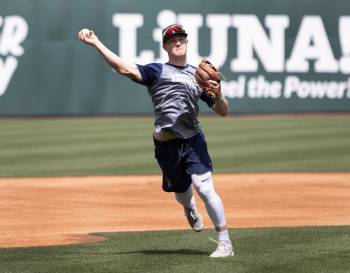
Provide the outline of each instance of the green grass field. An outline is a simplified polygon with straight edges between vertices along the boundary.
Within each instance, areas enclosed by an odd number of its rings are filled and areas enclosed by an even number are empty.
[[[47,247],[19,249],[0,249],[0,273],[55,273],[59,272],[72,273],[126,273],[130,272],[137,273],[244,273],[348,273],[350,269],[350,227],[324,227],[322,228],[246,229],[236,229],[231,231],[235,246],[236,257],[218,260],[207,257],[216,246],[207,239],[216,235],[211,231],[206,230],[200,233],[193,233],[193,231],[134,232],[130,233],[106,233],[107,241],[92,244],[55,247]]]
[[[54,273],[118,272],[122,273],[135,272],[145,273],[150,272],[174,273],[195,272],[211,273],[229,272],[280,273],[303,272],[308,273],[350,273],[350,226],[337,227],[280,228],[258,229],[233,229],[231,233],[237,256],[228,259],[214,260],[207,257],[216,246],[207,237],[215,237],[214,232],[207,230],[198,234],[188,231],[106,233],[107,241],[83,245],[28,248],[0,249],[0,273]],[[142,174],[159,173],[159,169],[153,157],[152,130],[152,118],[80,118],[75,119],[0,119],[0,177],[7,177]],[[202,118],[201,123],[205,132],[216,172],[350,172],[350,116],[318,116],[296,117]]]
[[[154,160],[152,138],[153,118],[120,118],[98,119],[0,119],[0,177],[33,176],[100,175],[141,174],[159,173],[159,168]],[[223,118],[201,118],[201,123],[206,135],[215,170],[217,172],[291,172],[310,171],[315,172],[350,171],[350,116],[315,116],[313,117],[291,117]]]

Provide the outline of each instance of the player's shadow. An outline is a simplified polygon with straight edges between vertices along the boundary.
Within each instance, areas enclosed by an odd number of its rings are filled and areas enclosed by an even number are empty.
[[[138,253],[148,255],[179,255],[177,254],[186,255],[203,255],[207,256],[208,254],[207,252],[203,251],[196,250],[190,249],[180,249],[176,250],[144,250],[129,252],[120,252],[117,254],[127,254]]]
[[[130,251],[112,252],[99,252],[93,251],[95,252],[86,252],[88,251],[80,252],[78,253],[82,254],[105,255],[123,255],[134,254],[155,255],[193,255],[204,256],[208,256],[208,252],[198,250],[188,249],[180,249],[172,250],[161,249],[157,250],[144,250]]]

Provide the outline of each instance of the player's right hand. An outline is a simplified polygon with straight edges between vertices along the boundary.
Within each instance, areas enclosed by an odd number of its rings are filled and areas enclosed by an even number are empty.
[[[98,37],[95,35],[94,31],[87,29],[83,29],[78,32],[78,38],[83,42],[90,45],[96,45],[94,44],[98,41]]]

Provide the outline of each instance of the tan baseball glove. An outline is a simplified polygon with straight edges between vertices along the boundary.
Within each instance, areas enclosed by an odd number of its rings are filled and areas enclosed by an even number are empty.
[[[195,78],[198,84],[202,89],[203,91],[208,93],[209,95],[210,96],[216,99],[220,97],[221,95],[221,86],[220,82],[221,74],[215,67],[215,66],[206,59],[202,59],[198,66],[197,66],[195,74]]]

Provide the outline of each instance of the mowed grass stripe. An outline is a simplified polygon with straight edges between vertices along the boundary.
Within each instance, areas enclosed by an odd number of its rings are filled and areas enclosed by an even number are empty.
[[[287,147],[284,142],[278,143],[275,142],[271,143],[262,142],[262,144],[248,147],[243,145],[234,147],[223,148],[221,147],[218,149],[212,148],[212,157],[216,171],[223,171],[228,172],[233,170],[238,172],[243,171],[317,171],[321,172],[326,171],[349,171],[350,153],[350,147],[347,142],[345,147],[342,142],[330,143],[326,141],[312,142],[306,142],[300,141],[298,142],[293,142],[293,146]]]
[[[317,120],[309,119],[305,117],[306,120],[298,120],[297,122],[294,120],[281,120],[277,119],[275,120],[267,119],[266,121],[258,120],[247,120],[248,124],[242,123],[242,119],[221,119],[226,121],[225,123],[215,124],[214,120],[208,120],[206,119],[201,122],[206,131],[210,133],[217,131],[224,133],[234,132],[239,135],[239,134],[248,135],[255,133],[264,132],[270,132],[272,129],[274,133],[287,131],[291,132],[296,131],[307,131],[314,132],[312,131],[326,132],[329,130],[331,130],[350,133],[350,127],[346,125],[350,125],[350,118],[346,119],[335,117],[332,119],[327,118],[324,120]]]
[[[110,140],[121,141],[126,140],[135,139],[139,140],[139,138],[144,136],[148,138],[148,139],[152,139],[152,131],[142,132],[133,132],[131,136],[129,131],[125,132],[119,132],[115,130],[111,132],[102,131],[98,132],[94,132],[90,131],[81,133],[69,132],[49,133],[45,133],[39,132],[35,134],[30,135],[26,135],[26,138],[17,134],[14,137],[5,139],[5,137],[0,141],[0,145],[4,147],[11,145],[12,146],[16,146],[30,143],[31,144],[35,144],[43,142],[48,143],[55,142],[60,143],[66,143],[72,141],[92,141],[96,140],[99,141]]]
[[[158,173],[159,169],[154,159],[154,152],[152,140],[153,118],[72,119],[10,119],[0,120],[0,176],[82,175],[87,174],[101,175]],[[293,118],[279,117],[221,118],[201,117],[201,123],[207,139],[210,153],[213,160],[215,170],[219,172],[292,171],[350,171],[349,159],[350,155],[350,119],[346,116],[330,116],[314,117]]]
[[[343,152],[348,153],[350,149],[350,144],[348,139],[343,136],[337,136],[332,138],[332,141],[329,141],[329,137],[325,138],[320,137],[316,140],[312,138],[309,142],[307,138],[291,138],[286,136],[278,139],[273,138],[267,139],[258,139],[256,145],[249,145],[251,142],[244,139],[239,140],[236,142],[231,142],[231,145],[226,147],[226,148],[221,145],[222,141],[210,142],[210,148],[212,152],[219,153],[223,156],[228,155],[233,155],[237,153],[249,155],[250,154],[256,154],[268,152],[282,152],[293,153],[298,150],[301,152],[303,152],[315,150],[316,152],[320,151],[324,152],[326,150],[331,153],[335,150],[341,149]],[[293,146],[287,146],[286,143],[293,143]]]
[[[84,156],[84,154],[88,155],[93,152],[99,153],[119,152],[119,155],[129,151],[132,153],[134,151],[142,151],[151,149],[149,144],[151,139],[138,140],[134,143],[129,141],[117,141],[113,139],[107,138],[109,139],[103,139],[85,140],[79,141],[79,140],[63,142],[44,142],[41,146],[39,141],[34,145],[31,143],[23,147],[10,147],[1,149],[3,155],[5,155],[9,158],[15,158],[19,156],[23,156],[30,155],[38,156],[42,155],[43,156],[52,154],[52,156],[63,155],[70,155],[74,156],[74,154]],[[50,145],[50,149],[46,148]]]
[[[244,134],[229,134],[214,136],[211,133],[207,140],[211,146],[222,146],[221,143],[226,142],[230,143],[235,146],[239,146],[243,144],[252,143],[256,145],[260,143],[276,143],[280,142],[289,143],[299,143],[297,142],[311,143],[315,142],[322,141],[335,144],[339,141],[343,141],[344,145],[348,146],[350,144],[348,140],[349,135],[345,134],[339,134],[339,130],[329,130],[325,132],[320,131],[320,132],[315,131],[311,132],[308,130],[299,131],[289,132],[291,131],[276,132],[275,134],[271,134],[271,132],[259,132],[255,134],[246,135]]]
[[[15,139],[21,136],[26,136],[27,139],[39,139],[42,137],[49,137],[53,138],[56,136],[64,135],[68,136],[81,136],[111,134],[120,137],[125,137],[134,135],[145,134],[152,135],[152,122],[149,118],[145,123],[144,119],[130,119],[130,121],[115,119],[116,120],[110,119],[106,120],[102,119],[93,119],[89,120],[81,119],[68,119],[64,120],[58,119],[59,120],[52,119],[48,120],[32,119],[21,120],[15,119],[13,120],[0,120],[0,124],[1,128],[0,133],[0,144],[6,141],[11,141],[11,139]]]
[[[6,168],[5,176],[12,177],[22,177],[24,171],[27,176],[77,176],[100,175],[105,175],[112,174],[116,175],[135,174],[141,174],[158,173],[159,169],[154,160],[150,160],[152,156],[148,152],[141,155],[138,151],[137,155],[139,160],[135,160],[135,156],[130,154],[122,157],[116,157],[115,154],[91,157],[80,158],[65,158],[59,157],[58,159],[52,158],[44,161],[40,159],[33,159],[29,162],[19,161],[21,162],[14,162]],[[25,164],[25,168],[12,168],[13,164],[18,165]],[[138,171],[134,172],[136,168]]]
[[[242,136],[246,138],[254,137],[258,137],[261,135],[270,135],[272,136],[280,134],[292,134],[307,133],[312,135],[327,134],[330,132],[337,133],[348,137],[350,133],[350,116],[347,120],[342,117],[334,117],[331,120],[329,117],[322,120],[316,120],[308,118],[304,120],[287,120],[289,119],[281,120],[277,119],[275,120],[267,119],[264,121],[258,119],[254,120],[246,119],[247,123],[242,123],[244,119],[232,119],[227,122],[225,118],[226,123],[215,124],[213,120],[203,120],[202,124],[207,134],[207,140],[211,137],[218,137],[227,136],[236,137]]]
[[[240,159],[239,157],[233,159],[213,158],[216,163],[214,167],[214,172],[223,172],[227,173],[236,172],[349,172],[349,163],[343,163],[346,162],[350,162],[350,155],[345,155],[316,158],[305,158],[301,157],[297,158],[273,158],[266,154],[266,158],[262,157],[258,158],[253,157]],[[271,160],[275,160],[273,164],[271,164]],[[249,163],[243,161],[248,159]],[[338,161],[337,166],[333,165]]]
[[[60,175],[64,176],[69,175],[104,175],[105,173],[120,174],[128,174],[133,173],[136,168],[140,171],[136,173],[149,173],[149,170],[154,170],[150,173],[155,173],[159,170],[153,158],[153,151],[151,147],[147,146],[123,147],[121,146],[117,149],[108,146],[104,147],[99,146],[95,147],[87,147],[85,151],[80,150],[76,151],[69,149],[63,149],[57,146],[57,151],[51,149],[46,155],[42,153],[32,153],[10,158],[2,164],[2,168],[8,172],[10,177],[18,175],[24,169],[13,168],[13,166],[25,166],[25,170],[28,176],[55,176]],[[142,172],[142,170],[147,170],[147,172]]]

